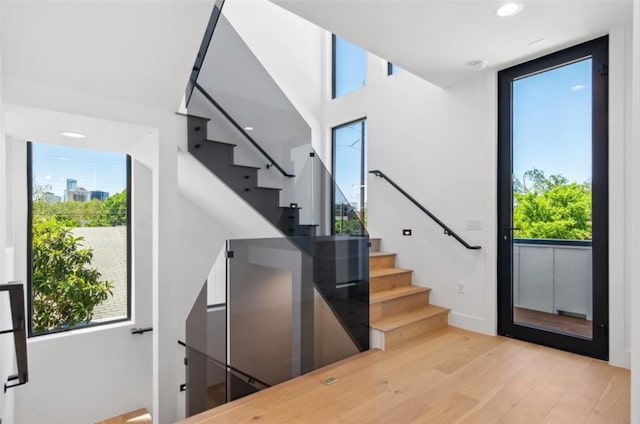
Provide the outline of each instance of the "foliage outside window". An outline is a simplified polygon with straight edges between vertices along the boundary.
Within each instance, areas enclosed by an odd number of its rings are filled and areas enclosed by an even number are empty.
[[[126,319],[130,316],[129,290],[130,268],[129,195],[130,169],[129,158],[124,154],[35,143],[29,143],[30,202],[29,206],[30,256],[30,292],[31,334],[35,335]]]
[[[562,175],[555,175],[545,176],[544,172],[535,168],[524,173],[522,181],[515,179],[514,184],[514,204],[513,220],[516,230],[514,234],[516,238],[578,240],[592,240],[592,188],[590,182],[581,183],[571,182]]]

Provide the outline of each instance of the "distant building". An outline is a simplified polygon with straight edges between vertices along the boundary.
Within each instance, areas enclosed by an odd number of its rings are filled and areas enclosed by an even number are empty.
[[[84,202],[90,200],[90,192],[82,187],[78,187],[74,189],[66,189],[64,193],[64,202],[73,201]],[[70,179],[66,181],[69,184]],[[76,180],[70,180],[74,182]]]
[[[67,179],[66,182],[66,189],[69,190],[75,190],[77,187],[77,180],[73,179]]]
[[[99,191],[95,190],[97,191],[90,191],[90,200],[94,200],[105,201],[109,196],[109,192]]]

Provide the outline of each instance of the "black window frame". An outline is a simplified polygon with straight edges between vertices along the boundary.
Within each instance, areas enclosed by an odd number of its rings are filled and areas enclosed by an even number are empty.
[[[497,274],[497,303],[498,309],[497,331],[499,335],[513,337],[604,360],[609,358],[609,258],[608,145],[609,112],[608,105],[608,35],[499,71],[498,74],[498,185]],[[513,314],[510,268],[513,260],[513,252],[504,245],[512,240],[512,164],[512,81],[587,58],[592,58],[592,179],[593,185],[592,218],[594,223],[592,237],[592,274],[593,338],[587,339],[548,331],[514,323]]]
[[[33,236],[33,168],[32,141],[28,141],[27,143],[27,269],[27,304],[28,320],[27,324],[28,332],[28,338],[31,338],[61,333],[130,321],[132,314],[132,211],[131,205],[133,187],[132,186],[132,160],[130,155],[126,153],[126,170],[127,174],[126,178],[127,208],[127,268],[126,272],[127,276],[127,312],[126,317],[115,319],[97,323],[90,323],[78,325],[73,327],[56,329],[35,333],[33,331],[32,274]]]
[[[368,170],[364,168],[364,164],[367,160],[366,153],[367,155],[366,136],[368,132],[366,127],[368,120],[367,116],[362,117],[331,127],[332,146],[331,171],[332,179],[333,183],[331,189],[331,234],[336,236],[335,229],[335,197],[337,184],[336,177],[336,154],[337,150],[336,145],[336,130],[358,123],[362,123],[361,132],[362,145],[361,160],[362,169],[361,170],[361,183],[366,184]],[[364,221],[362,221],[361,230],[365,232]]]

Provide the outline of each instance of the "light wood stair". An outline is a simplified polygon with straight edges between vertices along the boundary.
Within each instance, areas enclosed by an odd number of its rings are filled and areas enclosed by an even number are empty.
[[[383,349],[390,347],[419,335],[448,325],[448,317],[449,309],[429,304],[429,288],[418,286],[412,284],[412,270],[395,267],[396,253],[380,252],[380,239],[372,238],[371,242],[370,255],[370,321],[371,347]]]
[[[129,412],[100,421],[94,424],[152,424],[152,419],[146,408],[142,408],[137,410]]]

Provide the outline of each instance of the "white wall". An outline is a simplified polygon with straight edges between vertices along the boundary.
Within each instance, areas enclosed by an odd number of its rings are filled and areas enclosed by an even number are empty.
[[[6,160],[6,138],[4,132],[4,120],[1,108],[3,96],[2,84],[0,84],[0,285],[13,279],[13,273],[5,257],[6,248],[8,247],[6,236],[7,227],[6,214],[6,193],[7,189]],[[13,339],[10,335],[0,336],[0,382],[5,382],[7,376],[15,373],[15,359]],[[14,408],[14,390],[10,390],[6,393],[0,393],[0,418],[9,423],[13,422]],[[7,293],[5,292],[0,295],[0,330],[9,329],[12,325],[8,312],[9,308],[9,303]],[[2,56],[0,50],[0,81],[2,77]],[[2,17],[2,3],[0,3],[0,21]]]
[[[640,184],[637,184],[640,179],[640,2],[633,2],[633,26],[631,48],[632,52],[631,83],[631,146],[629,153],[631,164],[631,181],[637,183],[631,185],[630,209],[631,215],[636,217],[640,216]],[[640,308],[632,306],[631,311],[631,407],[631,423],[640,423]],[[631,289],[630,304],[636,306],[640,304],[640,225],[636,218],[630,222],[629,230],[631,242],[629,255],[630,267],[627,278],[631,283]]]

